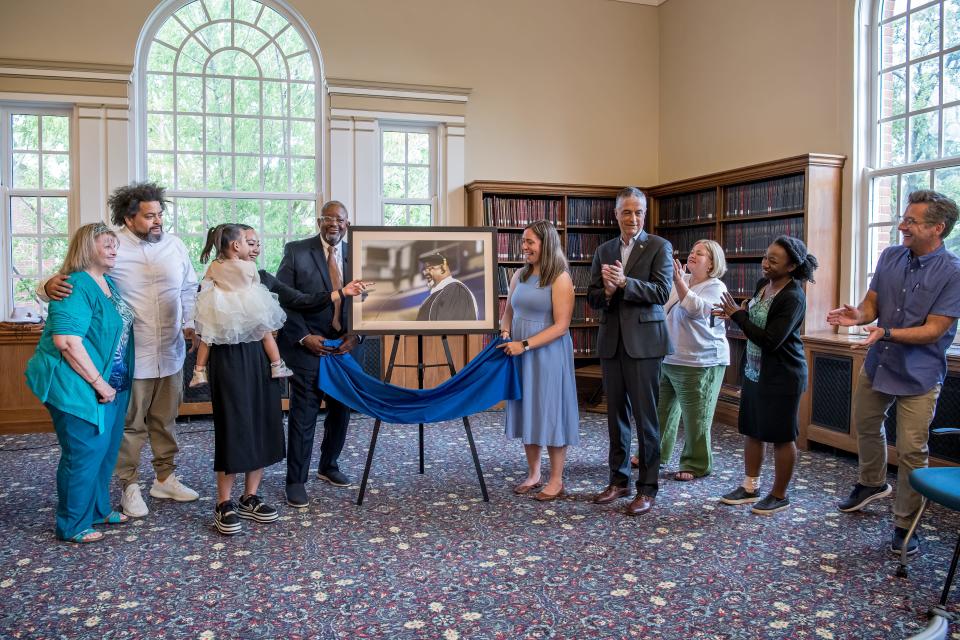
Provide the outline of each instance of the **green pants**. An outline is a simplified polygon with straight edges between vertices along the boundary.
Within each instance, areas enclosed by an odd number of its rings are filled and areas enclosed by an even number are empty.
[[[726,366],[696,367],[664,364],[661,371],[658,407],[658,417],[660,428],[660,451],[662,464],[667,464],[675,445],[680,419],[683,419],[685,434],[684,444],[679,463],[679,470],[691,472],[695,477],[707,475],[712,471],[711,428],[715,409]]]

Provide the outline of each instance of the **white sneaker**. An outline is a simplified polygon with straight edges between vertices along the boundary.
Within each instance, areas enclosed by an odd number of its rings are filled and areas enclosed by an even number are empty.
[[[128,516],[137,518],[146,516],[149,512],[148,508],[142,498],[139,484],[135,483],[131,483],[124,489],[121,499],[121,510]]]
[[[172,499],[179,502],[188,502],[197,500],[200,496],[197,492],[183,484],[179,480],[175,475],[171,474],[164,482],[155,479],[150,490],[150,496],[157,498],[163,498]]]

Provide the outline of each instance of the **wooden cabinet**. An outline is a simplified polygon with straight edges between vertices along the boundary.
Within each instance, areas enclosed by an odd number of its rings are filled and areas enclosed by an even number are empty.
[[[24,374],[27,363],[34,353],[41,334],[39,331],[15,329],[0,329],[0,361],[3,365],[0,375],[0,434],[28,433],[54,430],[48,411],[27,386]]]
[[[866,349],[852,349],[854,345],[862,341],[863,337],[829,332],[812,332],[803,337],[809,372],[808,390],[801,401],[799,421],[800,426],[799,447],[808,448],[809,443],[816,442],[854,453],[857,451],[857,429],[853,417],[853,396],[859,374],[867,353]],[[960,355],[948,355],[948,373],[941,392],[931,428],[960,426]],[[929,440],[931,465],[960,465],[960,437],[934,437]],[[892,408],[885,424],[889,443],[896,440],[896,411]],[[888,459],[891,464],[897,464],[895,446],[888,446]]]
[[[806,284],[807,311],[803,332],[832,331],[825,319],[827,311],[837,306],[839,290],[840,206],[843,155],[806,154],[652,187],[646,190],[651,201],[648,205],[652,232],[670,240],[679,259],[683,260],[698,238],[714,239],[723,247],[728,266],[724,281],[732,294],[740,300],[752,296],[756,282],[761,277],[760,262],[769,243],[780,234],[800,237],[821,265],[815,274],[816,284]],[[717,410],[717,419],[736,425],[745,338],[732,327],[728,332],[731,356]]]

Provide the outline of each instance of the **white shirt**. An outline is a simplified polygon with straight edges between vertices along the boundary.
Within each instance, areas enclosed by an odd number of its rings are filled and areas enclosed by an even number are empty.
[[[664,308],[667,312],[666,320],[668,332],[676,351],[663,359],[664,364],[678,365],[694,367],[707,367],[719,365],[729,365],[730,360],[725,323],[720,320],[715,320],[715,326],[710,326],[711,311],[714,304],[720,302],[722,293],[727,290],[725,285],[719,278],[708,278],[707,280],[691,287],[682,301],[678,302],[678,292],[674,286]],[[684,281],[689,285],[691,274],[683,274]]]
[[[182,369],[185,356],[185,343],[181,334],[184,327],[192,327],[197,289],[197,277],[184,244],[178,237],[165,232],[160,242],[153,243],[142,240],[125,227],[117,231],[118,245],[116,264],[109,274],[116,284],[123,298],[134,312],[135,379],[150,379],[172,375]]]
[[[324,256],[325,260],[329,260],[329,255],[331,246],[335,246],[336,248],[335,258],[340,272],[341,280],[343,282],[343,238],[335,245],[328,244],[321,234],[321,241],[324,251]]]
[[[621,265],[625,268],[632,252],[636,245],[639,232],[628,240],[625,240],[621,233],[620,240]]]

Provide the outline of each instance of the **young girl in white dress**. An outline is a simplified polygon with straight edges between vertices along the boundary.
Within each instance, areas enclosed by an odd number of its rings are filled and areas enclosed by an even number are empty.
[[[209,230],[203,251],[200,256],[201,262],[206,263],[214,251],[216,256],[204,275],[196,302],[195,327],[201,341],[190,386],[195,387],[207,383],[206,367],[209,357],[210,344],[238,344],[247,342],[260,341],[271,364],[271,377],[276,378],[288,377],[293,374],[283,361],[272,332],[281,328],[287,316],[276,298],[260,281],[255,262],[249,261],[250,247],[246,241],[243,228],[236,224],[223,224]]]

